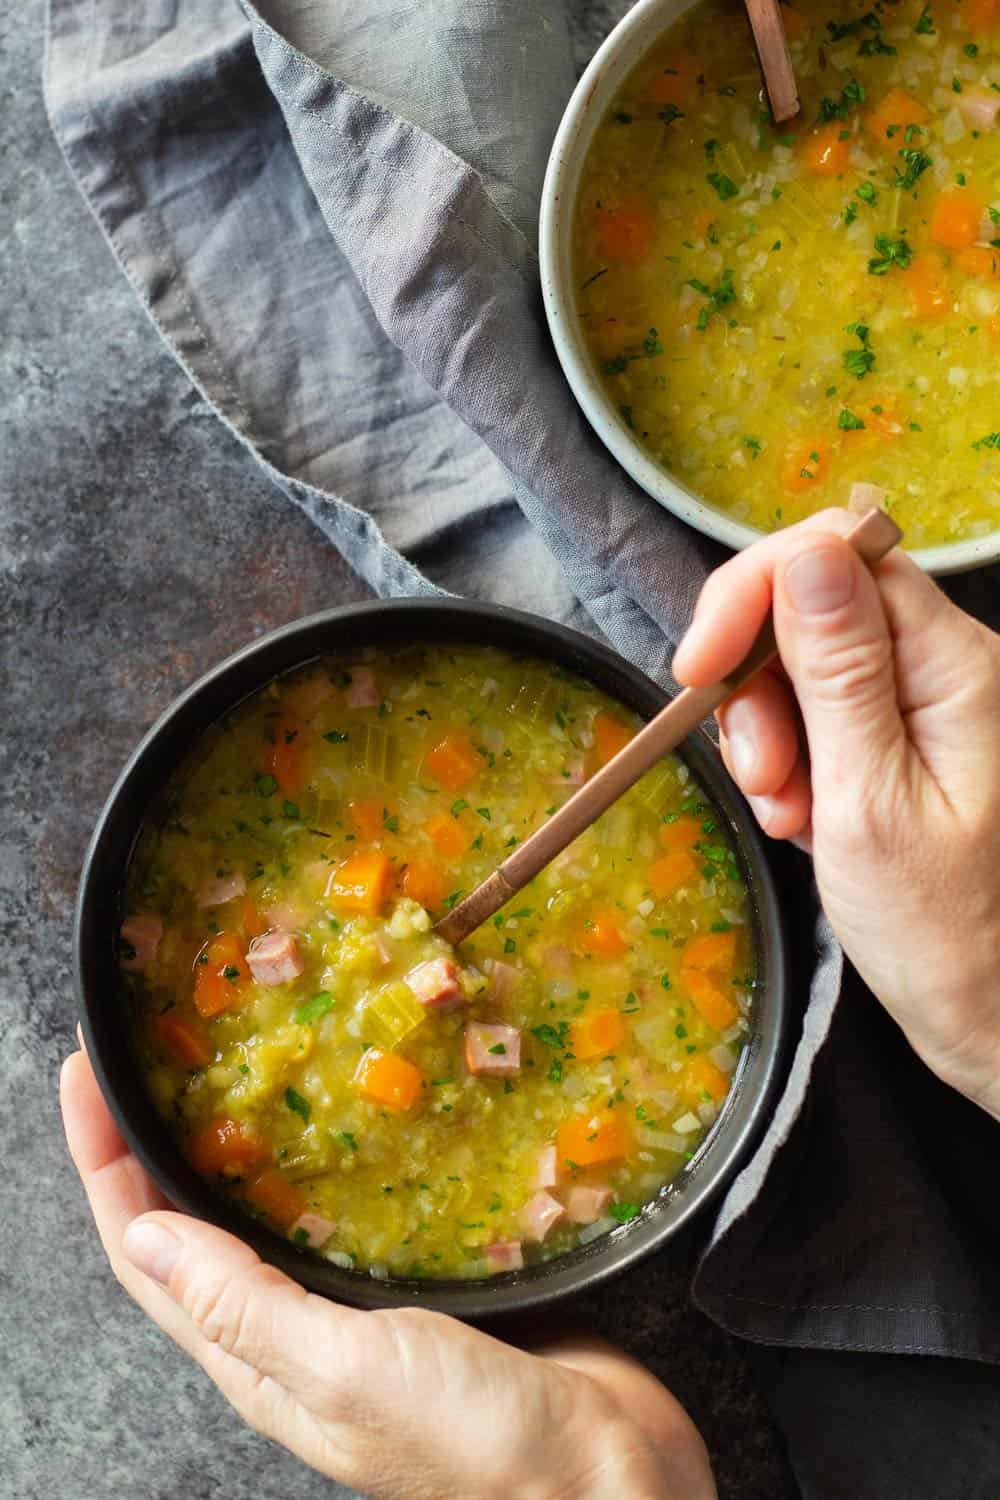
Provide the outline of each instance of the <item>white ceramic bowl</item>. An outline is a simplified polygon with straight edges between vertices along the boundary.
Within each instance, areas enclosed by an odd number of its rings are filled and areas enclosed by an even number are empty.
[[[597,128],[624,79],[664,30],[690,7],[694,0],[639,0],[598,49],[568,103],[554,141],[543,186],[540,223],[540,267],[544,301],[553,342],[566,377],[590,424],[621,465],[653,498],[695,528],[734,549],[744,548],[764,534],[706,503],[646,454],[609,401],[581,336],[574,301],[572,258],[573,214],[582,167]],[[983,537],[915,550],[910,555],[924,569],[935,574],[957,573],[1000,560],[999,530]]]

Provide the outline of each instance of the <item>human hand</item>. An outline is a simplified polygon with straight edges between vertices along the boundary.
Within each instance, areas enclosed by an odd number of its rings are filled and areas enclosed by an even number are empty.
[[[781,664],[759,675],[719,710],[722,752],[766,834],[811,848],[822,905],[848,956],[928,1065],[943,1079],[1000,1119],[1000,637],[959,610],[905,554],[893,553],[870,574],[842,539],[857,519],[842,511],[826,511],[762,541],[726,563],[709,578],[673,665],[678,682],[702,686],[727,674],[745,653],[772,603]]]
[[[367,1313],[348,1309],[306,1292],[229,1233],[173,1211],[128,1149],[114,1126],[85,1054],[78,1051],[62,1067],[61,1102],[69,1149],[85,1187],[105,1250],[121,1284],[158,1325],[201,1365],[242,1417],[324,1474],[386,1500],[436,1500],[455,1494],[466,1500],[596,1500],[604,1496],[619,1500],[715,1500],[716,1492],[702,1439],[677,1401],[641,1366],[599,1339],[568,1338],[528,1354],[440,1314],[411,1309]]]

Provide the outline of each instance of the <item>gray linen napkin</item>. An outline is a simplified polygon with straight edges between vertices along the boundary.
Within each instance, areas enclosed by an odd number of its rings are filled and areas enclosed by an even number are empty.
[[[444,589],[519,605],[601,634],[659,681],[718,549],[662,511],[615,466],[579,413],[558,368],[544,327],[534,248],[540,187],[549,143],[582,59],[626,6],[574,0],[368,0],[361,6],[314,0],[156,0],[50,0],[46,93],[51,122],[69,165],[137,294],[193,381],[276,484],[305,511],[381,595]],[[838,1009],[844,963],[824,920],[798,902],[800,932],[816,936],[802,984],[805,1020],[785,1093],[765,1140],[726,1198],[695,1290],[702,1307],[733,1331],[764,1342],[1000,1359],[1000,1323],[988,1280],[999,1228],[953,1157],[970,1164],[998,1143],[994,1127],[945,1092],[914,1059],[856,981]],[[993,569],[959,586],[965,603],[1000,623],[1000,575]]]

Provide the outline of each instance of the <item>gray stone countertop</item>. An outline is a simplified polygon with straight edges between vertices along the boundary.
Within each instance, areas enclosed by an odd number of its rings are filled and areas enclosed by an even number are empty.
[[[0,562],[0,695],[3,705],[0,790],[0,1123],[6,1168],[0,1222],[0,1495],[26,1500],[160,1500],[268,1500],[347,1494],[245,1427],[207,1380],[129,1302],[107,1267],[64,1147],[56,1099],[59,1064],[75,1044],[70,945],[71,914],[80,862],[94,819],[126,755],[156,714],[200,672],[255,635],[315,608],[363,597],[364,589],[308,522],[276,492],[203,404],[148,323],[72,184],[49,132],[41,99],[42,3],[32,0],[0,17]],[[691,1238],[577,1308],[577,1313],[651,1365],[687,1405],[710,1444],[724,1500],[792,1500],[797,1492],[741,1348],[691,1308],[687,1289],[698,1243]]]

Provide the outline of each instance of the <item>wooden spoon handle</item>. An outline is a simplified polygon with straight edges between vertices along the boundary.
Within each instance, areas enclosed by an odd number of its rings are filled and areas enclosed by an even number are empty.
[[[684,689],[650,721],[578,791],[488,877],[436,924],[436,931],[456,946],[531,880],[661,758],[676,748],[683,740],[778,653],[773,621],[770,612],[744,659],[725,679],[705,687]],[[902,532],[884,511],[871,510],[845,538],[869,567],[884,557],[901,539]]]
[[[798,113],[800,107],[796,83],[783,22],[779,0],[745,0],[747,10],[775,122],[780,123],[791,118]]]

